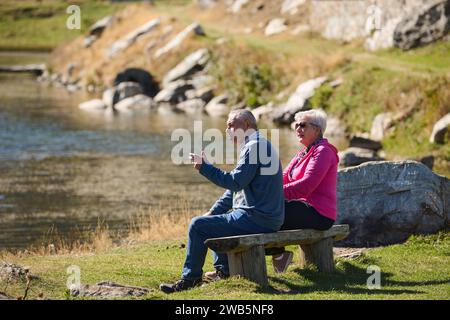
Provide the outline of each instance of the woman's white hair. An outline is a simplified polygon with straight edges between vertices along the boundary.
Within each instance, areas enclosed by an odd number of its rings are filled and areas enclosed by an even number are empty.
[[[294,117],[295,121],[297,121],[300,119],[305,118],[311,123],[319,127],[320,127],[322,135],[324,134],[326,129],[327,123],[327,115],[324,110],[320,109],[314,109],[310,110],[297,112]]]

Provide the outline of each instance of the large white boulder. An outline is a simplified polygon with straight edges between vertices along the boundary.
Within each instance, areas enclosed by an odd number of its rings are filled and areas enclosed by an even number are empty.
[[[385,245],[403,242],[412,234],[426,234],[433,233],[449,225],[450,219],[450,179],[437,175],[424,165],[414,161],[402,161],[396,162],[385,161],[381,162],[371,162],[355,167],[340,170],[338,175],[337,196],[338,211],[336,224],[350,224],[350,235],[337,245],[352,246],[368,246]]]

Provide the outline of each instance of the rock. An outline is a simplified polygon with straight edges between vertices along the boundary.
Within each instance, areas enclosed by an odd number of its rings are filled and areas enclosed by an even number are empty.
[[[365,41],[364,46],[367,50],[372,51],[376,51],[376,50],[389,48],[394,46],[394,39],[393,37],[395,28],[401,20],[401,17],[394,17],[389,19],[384,23],[382,28],[374,30],[368,33],[367,37]]]
[[[196,99],[187,100],[185,101],[180,103],[175,107],[180,110],[186,113],[191,114],[195,114],[202,113],[206,104],[207,103],[203,100],[198,98]]]
[[[114,80],[114,86],[116,86],[123,82],[134,82],[139,83],[142,89],[144,94],[151,97],[155,97],[160,90],[158,82],[154,78],[150,73],[143,69],[137,68],[128,68],[118,74],[117,75]]]
[[[387,129],[392,125],[393,121],[393,114],[389,112],[385,112],[387,113],[382,113],[377,115],[374,119],[371,129],[370,136],[371,139],[377,141],[381,141],[384,137]]]
[[[298,7],[302,5],[307,1],[305,0],[285,0],[282,5],[281,10],[281,14],[289,13],[292,15],[298,12]]]
[[[38,278],[34,276],[32,276],[29,272],[29,268],[14,264],[3,261],[1,261],[0,264],[0,280],[7,282],[12,281],[26,281],[26,279],[27,275],[32,278]]]
[[[86,84],[86,91],[89,93],[95,93],[97,91],[97,87],[96,86],[92,84],[88,84],[87,86]]]
[[[206,87],[199,89],[195,89],[189,90],[185,92],[186,97],[188,100],[197,99],[197,98],[202,100],[206,103],[207,103],[212,99],[214,98],[214,88],[212,87]]]
[[[393,37],[395,46],[400,48],[403,50],[407,50],[433,42],[445,36],[450,30],[450,1],[447,0],[443,1],[436,2],[435,0],[432,5],[425,6],[419,10],[413,12],[407,16],[396,26]]]
[[[445,138],[449,131],[450,125],[450,113],[448,113],[435,124],[433,128],[432,133],[429,139],[430,143],[436,143],[441,144],[445,143]]]
[[[127,113],[146,112],[156,108],[157,106],[153,99],[145,95],[141,94],[138,94],[133,96],[122,99],[116,104],[114,106],[115,110],[120,112]]]
[[[450,183],[448,178],[437,175],[420,163],[412,161],[404,161],[394,162],[387,161],[383,162],[369,163],[357,167],[340,170],[338,175],[337,196],[338,211],[336,224],[350,224],[350,234],[345,240],[337,242],[337,246],[354,246],[359,247],[385,245],[404,242],[411,234],[426,234],[433,233],[449,225],[450,215]]]
[[[368,149],[376,151],[380,150],[382,147],[381,143],[370,139],[358,136],[352,136],[349,143],[350,147],[354,147],[359,148]]]
[[[250,111],[251,111],[247,106],[247,105],[245,101],[241,101],[231,107],[231,110],[246,109]]]
[[[19,266],[2,261],[0,263],[0,278],[3,282],[11,278],[18,278],[16,279],[24,278],[26,273],[24,269],[20,266]]]
[[[17,300],[17,299],[3,292],[0,292],[0,300]]]
[[[167,103],[160,103],[158,104],[158,108],[157,110],[158,114],[165,116],[172,116],[180,113],[184,111],[182,111],[177,109],[175,105]]]
[[[274,105],[275,104],[271,102],[265,105],[261,106],[260,106],[250,111],[252,112],[252,113],[255,117],[257,121],[261,120],[265,120],[270,119],[270,114],[275,110]]]
[[[346,129],[344,125],[340,119],[336,117],[330,116],[328,116],[326,130],[324,134],[327,137],[333,138],[335,140],[344,141],[346,137]]]
[[[71,78],[74,72],[78,65],[77,63],[69,63],[66,67],[66,69],[64,73],[62,75],[60,80],[63,85],[67,87],[69,84],[73,84],[77,82],[78,81],[71,81]],[[78,80],[79,82],[79,79]]]
[[[122,51],[127,48],[134,43],[137,39],[143,35],[148,33],[158,26],[160,23],[160,19],[154,19],[141,26],[140,28],[136,29],[128,34],[123,38],[113,43],[107,50],[107,54],[109,58],[112,58]]]
[[[70,294],[75,297],[103,297],[107,298],[120,297],[140,297],[146,295],[150,290],[146,288],[138,287],[123,285],[118,284],[111,281],[104,281],[98,283],[94,285],[82,285],[78,288],[73,288],[70,290]]]
[[[333,251],[334,257],[346,259],[355,259],[363,255],[366,250],[367,252],[367,248],[333,248]]]
[[[291,32],[292,35],[297,35],[301,33],[311,32],[311,27],[308,25],[299,25],[295,27]]]
[[[139,94],[143,94],[143,90],[139,83],[135,82],[128,81],[126,82],[122,82],[117,85],[114,89],[115,89],[113,99],[113,106],[114,106],[120,101],[127,98],[132,97]]]
[[[258,3],[257,5],[252,8],[250,12],[254,15],[254,14],[258,14],[257,13],[265,8],[265,4],[263,3]]]
[[[344,83],[342,82],[344,82],[342,78],[337,78],[339,79],[334,80],[329,83],[329,85],[331,88],[335,88],[338,87]]]
[[[294,117],[297,112],[305,110],[310,108],[309,100],[314,94],[316,89],[320,87],[327,79],[327,77],[319,77],[305,82],[299,85],[296,90],[289,98],[286,104],[282,105],[277,108],[273,114],[272,121],[278,124],[285,124],[289,125],[294,121]]]
[[[41,75],[37,77],[37,81],[40,82],[44,83],[46,82],[50,82],[51,80],[51,76],[48,70],[46,69]]]
[[[429,156],[422,157],[416,160],[419,162],[420,162],[426,166],[431,170],[433,169],[435,159],[434,156],[431,155]]]
[[[86,36],[84,39],[84,40],[83,44],[85,48],[88,48],[97,40],[97,36]]]
[[[202,9],[209,9],[213,7],[217,4],[217,0],[195,0],[195,3]]]
[[[152,52],[154,48],[156,48],[157,45],[159,41],[152,39],[154,40],[152,40],[146,45],[144,49],[144,53],[148,54],[146,55],[151,55],[151,51]]]
[[[223,94],[214,98],[206,105],[205,110],[208,114],[209,115],[215,117],[224,117],[228,116],[230,109],[226,104],[227,103],[229,98],[228,94]]]
[[[75,84],[69,84],[66,86],[66,90],[70,93],[77,92],[75,91],[79,91],[83,88],[79,85]]]
[[[100,99],[94,99],[83,103],[79,104],[79,108],[90,112],[102,112],[106,110],[107,109],[107,105]]]
[[[177,35],[168,43],[163,47],[157,50],[154,55],[154,58],[158,58],[170,51],[181,44],[187,37],[189,34],[193,33],[196,35],[204,36],[205,34],[204,30],[203,29],[199,23],[193,23],[187,27],[181,32]]]
[[[215,81],[215,78],[209,75],[201,74],[196,74],[193,78],[188,81],[188,83],[192,85],[194,88],[198,89],[202,89],[206,87],[212,87]]]
[[[45,72],[46,68],[46,64],[31,64],[27,65],[6,65],[4,66],[0,65],[0,72],[17,73],[31,73],[37,76],[41,76]]]
[[[115,19],[113,16],[108,16],[103,18],[98,21],[93,25],[90,27],[88,36],[84,38],[84,46],[87,48],[91,46],[102,34],[104,30],[112,24]]]
[[[231,6],[230,9],[231,12],[235,14],[240,12],[241,9],[251,1],[249,0],[235,0]]]
[[[183,80],[173,82],[169,83],[166,87],[157,94],[154,99],[156,103],[164,103],[164,102],[172,104],[177,104],[181,102],[186,100],[186,92],[189,90],[194,89],[194,86],[188,82]]]
[[[114,88],[109,88],[104,91],[102,95],[102,100],[107,107],[112,109],[114,104],[114,96],[116,89],[116,87],[112,87]]]
[[[174,68],[168,72],[164,78],[163,83],[166,84],[173,81],[181,79],[185,79],[202,70],[203,70],[209,60],[210,57],[208,49],[205,48],[197,50],[189,55]]]
[[[266,27],[264,32],[266,36],[269,36],[280,33],[286,30],[287,28],[286,24],[285,23],[286,20],[282,18],[275,18],[270,21]]]
[[[224,37],[222,37],[218,39],[214,42],[217,43],[215,44],[222,45],[226,43],[229,42],[229,39]]]
[[[350,147],[345,150],[338,153],[339,157],[339,165],[344,167],[355,166],[359,165],[366,162],[373,161],[378,161],[383,160],[381,157],[377,156],[376,152],[372,150],[354,147]]]
[[[100,37],[104,30],[108,27],[114,22],[115,18],[114,16],[107,16],[99,20],[93,25],[90,27],[89,31],[89,35],[94,36]]]

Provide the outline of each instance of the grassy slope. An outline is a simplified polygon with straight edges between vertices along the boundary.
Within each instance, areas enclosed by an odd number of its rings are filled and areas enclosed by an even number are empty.
[[[450,299],[450,233],[442,232],[436,235],[410,238],[406,244],[371,249],[355,260],[337,259],[337,271],[333,274],[321,274],[312,268],[301,269],[295,266],[298,256],[295,247],[290,248],[295,251],[294,263],[285,274],[275,276],[268,260],[269,288],[263,289],[248,281],[239,279],[233,277],[227,280],[209,284],[189,291],[168,295],[160,293],[158,289],[159,282],[172,281],[178,278],[184,258],[185,249],[179,246],[182,241],[154,242],[115,249],[94,254],[51,256],[6,256],[2,258],[8,261],[30,266],[32,272],[41,278],[32,282],[29,299],[36,298],[41,292],[46,299],[63,299],[68,298],[65,287],[67,278],[66,269],[69,265],[78,265],[81,269],[81,284],[91,284],[104,280],[111,280],[119,283],[146,287],[152,290],[142,299],[324,299]],[[381,268],[381,290],[369,290],[366,285],[369,275],[366,268],[372,264]],[[19,296],[23,294],[24,284],[9,284],[6,292]],[[211,267],[211,258],[209,255],[205,266],[207,270]]]
[[[70,14],[66,13],[68,6],[67,1],[59,0],[45,0],[41,1],[21,0],[2,0],[0,6],[0,49],[5,50],[50,50],[56,47],[58,44],[72,40],[81,35],[85,34],[89,28],[94,22],[103,17],[111,14],[123,8],[124,4],[117,3],[111,4],[107,1],[95,1],[81,0],[71,3],[76,3],[81,8],[81,30],[71,30],[66,27],[66,22]]]

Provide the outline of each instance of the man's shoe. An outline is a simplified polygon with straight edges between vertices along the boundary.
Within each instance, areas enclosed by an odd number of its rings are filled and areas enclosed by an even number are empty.
[[[229,275],[224,273],[222,270],[215,270],[217,271],[206,272],[204,275],[205,279],[208,281],[215,281],[225,279],[229,277]]]
[[[165,293],[172,293],[187,290],[192,288],[201,284],[201,279],[196,280],[192,280],[183,279],[179,280],[173,284],[160,284],[160,290],[164,292]]]
[[[272,262],[274,269],[276,273],[284,273],[287,269],[289,265],[292,261],[293,256],[293,252],[289,251],[286,251],[281,254],[276,256],[272,256]]]

